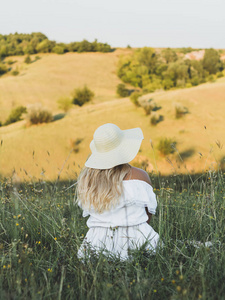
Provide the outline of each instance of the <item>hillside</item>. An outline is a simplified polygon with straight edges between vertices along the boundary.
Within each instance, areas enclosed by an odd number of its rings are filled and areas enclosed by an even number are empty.
[[[21,180],[41,179],[48,180],[55,180],[59,173],[61,179],[76,178],[76,173],[84,163],[90,151],[89,146],[94,130],[103,123],[112,122],[124,129],[135,127],[141,127],[145,137],[138,157],[135,163],[140,166],[143,160],[149,171],[159,171],[164,174],[170,174],[176,172],[200,172],[205,169],[216,168],[225,155],[224,147],[225,141],[224,133],[225,123],[224,115],[225,107],[225,78],[218,79],[213,83],[208,83],[192,88],[158,92],[144,96],[148,99],[152,98],[160,109],[156,112],[165,118],[156,126],[150,126],[150,117],[145,115],[142,108],[136,108],[128,98],[120,99],[115,99],[116,85],[120,82],[115,73],[117,58],[123,50],[118,50],[113,53],[103,54],[95,53],[56,55],[43,55],[41,60],[25,67],[23,75],[17,77],[7,76],[2,77],[0,81],[1,95],[1,117],[5,116],[14,105],[41,102],[55,113],[59,112],[56,101],[61,95],[69,95],[72,89],[86,83],[96,94],[93,103],[72,109],[63,119],[48,124],[26,127],[24,121],[0,128],[0,139],[3,143],[0,147],[0,174],[4,176],[11,176],[14,169]],[[159,140],[164,137],[170,137],[176,139],[179,153],[170,154],[169,158],[161,156],[156,148]],[[180,119],[175,119],[174,108],[176,102],[188,107],[189,113]],[[81,140],[76,151],[72,151],[73,145],[77,138]],[[19,60],[24,61],[22,57],[15,59]],[[151,138],[154,148],[150,145]]]
[[[71,92],[77,87],[81,87],[86,84],[89,88],[93,90],[95,94],[94,103],[111,100],[116,97],[116,86],[120,81],[116,74],[116,67],[119,56],[130,50],[124,49],[119,49],[110,53],[67,53],[63,55],[51,54],[38,54],[42,58],[28,65],[24,63],[24,56],[11,57],[6,59],[6,61],[11,60],[17,62],[12,65],[14,71],[17,67],[20,72],[16,77],[9,74],[3,75],[0,79],[0,121],[4,122],[12,108],[21,105],[26,105],[36,103],[42,103],[43,105],[56,113],[58,112],[57,100],[62,96],[71,96]],[[32,55],[31,58],[34,61],[36,55]]]

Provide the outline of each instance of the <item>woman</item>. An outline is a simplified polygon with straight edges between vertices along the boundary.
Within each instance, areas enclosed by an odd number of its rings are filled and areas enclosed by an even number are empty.
[[[78,252],[79,257],[90,256],[93,250],[96,253],[102,252],[118,256],[123,260],[129,258],[129,251],[143,247],[147,250],[154,252],[157,246],[159,240],[159,236],[148,223],[155,212],[157,205],[156,199],[149,176],[145,171],[133,167],[128,164],[137,155],[143,139],[143,134],[140,128],[136,128],[127,130],[121,130],[118,126],[109,123],[101,126],[95,131],[93,139],[90,145],[92,154],[85,163],[85,168],[82,170],[78,179],[78,203],[83,210],[83,217],[90,216],[87,222],[89,230]]]

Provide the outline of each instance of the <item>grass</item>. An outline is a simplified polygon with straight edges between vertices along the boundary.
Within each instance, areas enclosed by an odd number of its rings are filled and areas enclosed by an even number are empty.
[[[0,247],[0,299],[175,299],[223,299],[225,292],[224,280],[225,248],[225,229],[224,225],[225,211],[225,177],[222,171],[205,173],[194,176],[187,176],[181,175],[165,177],[150,175],[158,198],[158,205],[157,214],[153,218],[151,225],[162,237],[164,245],[153,257],[142,251],[136,251],[133,255],[133,260],[122,262],[116,258],[94,257],[89,261],[82,263],[77,257],[77,251],[87,231],[86,219],[82,218],[82,213],[75,203],[75,186],[71,187],[74,181],[56,182],[41,181],[32,183],[14,184],[8,180],[2,179],[0,185],[0,218],[1,222]],[[212,241],[213,247],[195,247],[189,242],[194,240],[203,242]]]
[[[68,53],[63,55],[51,54],[39,54],[40,59],[28,65],[24,63],[25,56],[12,57],[16,62],[13,66],[14,69],[19,71],[19,75],[15,76],[8,74],[1,77],[0,84],[1,95],[0,96],[0,120],[4,121],[14,106],[41,103],[49,109],[57,113],[58,109],[57,100],[61,97],[71,97],[71,94],[75,88],[79,88],[87,85],[95,94],[94,102],[96,103],[116,98],[116,86],[120,81],[116,74],[116,68],[118,59],[121,54],[133,50],[118,49],[114,52],[110,53]],[[35,55],[31,55],[31,59],[35,60]]]
[[[41,59],[31,64],[25,66],[23,62],[24,57],[17,57],[12,59],[18,61],[12,66],[20,68],[20,75],[16,77],[7,74],[2,76],[0,80],[0,121],[4,121],[12,107],[40,102],[53,113],[55,122],[29,127],[23,121],[0,128],[0,140],[4,141],[0,149],[0,173],[6,177],[11,177],[15,169],[21,181],[31,179],[41,180],[44,169],[45,180],[57,180],[57,175],[68,156],[66,167],[61,174],[61,179],[73,178],[75,172],[79,171],[76,161],[82,166],[90,152],[89,145],[95,130],[98,126],[108,122],[115,123],[123,129],[139,127],[143,130],[145,139],[142,144],[140,159],[144,161],[149,160],[149,171],[157,170],[153,159],[157,160],[158,170],[163,174],[170,174],[175,171],[193,173],[211,169],[225,154],[225,147],[218,148],[216,141],[224,144],[224,122],[225,101],[223,101],[225,93],[225,78],[218,78],[215,83],[207,83],[193,88],[156,92],[146,96],[146,100],[153,98],[157,107],[161,107],[160,114],[165,118],[155,126],[151,126],[149,119],[145,114],[142,108],[136,107],[128,98],[116,99],[116,86],[120,82],[116,75],[116,67],[119,55],[130,50],[119,49],[111,53],[69,53],[61,56],[54,54],[41,54]],[[74,88],[85,85],[91,88],[96,96],[92,103],[79,107],[74,107],[62,118],[58,118],[62,112],[58,108],[57,100],[62,96],[69,97]],[[156,146],[162,137],[175,138],[177,142],[176,147],[181,154],[193,149],[192,154],[185,158],[185,164],[181,163],[177,153],[169,156],[175,169],[168,162],[167,157],[161,157],[159,151],[155,151],[155,159],[149,143],[151,139]],[[189,112],[180,119],[176,119],[174,113],[174,102],[187,107]],[[71,148],[71,141],[77,138],[84,138],[79,152],[70,154]]]

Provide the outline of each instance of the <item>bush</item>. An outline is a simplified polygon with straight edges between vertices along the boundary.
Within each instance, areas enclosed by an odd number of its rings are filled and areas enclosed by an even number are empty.
[[[0,63],[0,76],[4,74],[5,73],[7,73],[8,69],[4,64]]]
[[[86,85],[82,88],[79,88],[75,89],[72,95],[72,103],[76,105],[81,106],[86,103],[90,101],[91,101],[94,96],[94,94]]]
[[[26,107],[22,106],[20,106],[12,110],[5,123],[4,124],[4,125],[8,125],[12,123],[14,123],[18,121],[22,120],[22,114],[27,112],[27,111]]]
[[[12,60],[7,60],[7,64],[10,65],[14,64],[16,62]]]
[[[129,95],[129,91],[125,86],[124,84],[118,84],[117,87],[117,94],[121,97],[128,97]]]
[[[16,69],[11,72],[11,73],[13,76],[17,76],[19,73],[18,68],[16,68]]]
[[[28,111],[27,118],[29,123],[32,124],[48,123],[52,121],[53,119],[52,113],[48,110],[45,108],[43,108],[41,104],[38,104],[34,105],[30,105],[32,106],[28,107]]]
[[[156,105],[152,100],[154,99],[149,99],[147,100],[140,98],[139,97],[139,101],[138,99],[140,105],[144,110],[146,115],[150,115],[153,109],[154,109]]]
[[[150,124],[154,126],[158,124],[159,122],[163,121],[164,117],[161,115],[156,114],[158,113],[153,113],[150,119]]]
[[[166,155],[171,154],[175,152],[175,149],[176,141],[172,140],[174,139],[168,138],[161,138],[157,147],[157,148],[160,152],[162,155]]]
[[[180,104],[176,104],[175,107],[175,115],[176,119],[183,117],[184,115],[188,113],[188,109]]]
[[[135,105],[135,106],[140,107],[140,103],[138,101],[139,97],[143,94],[141,92],[137,91],[136,91],[132,93],[130,97],[131,102]]]
[[[216,76],[218,77],[216,78],[220,78],[225,76],[224,75],[223,72],[218,72]]]
[[[58,108],[63,110],[64,112],[68,112],[68,110],[72,107],[73,103],[72,105],[72,100],[68,97],[63,97],[59,98],[57,102],[58,104]]]
[[[25,57],[24,62],[24,63],[29,64],[32,62],[30,56],[29,55]]]
[[[192,78],[191,81],[192,86],[196,86],[199,85],[200,81],[199,83],[199,78],[200,77],[196,76]]]

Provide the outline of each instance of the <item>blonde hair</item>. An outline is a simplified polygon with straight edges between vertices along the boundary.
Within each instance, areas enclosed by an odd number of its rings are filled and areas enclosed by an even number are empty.
[[[131,170],[131,166],[128,164],[122,164],[109,169],[99,170],[101,169],[94,169],[85,167],[81,172],[78,178],[77,192],[78,194],[78,200],[83,208],[88,210],[92,207],[96,212],[101,213],[104,211],[108,210],[113,206],[115,206],[118,202],[119,198],[123,191],[122,182],[125,177],[129,172]]]

